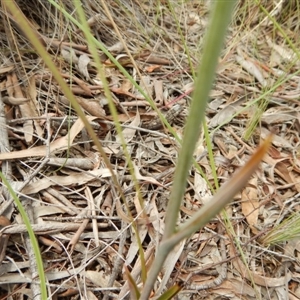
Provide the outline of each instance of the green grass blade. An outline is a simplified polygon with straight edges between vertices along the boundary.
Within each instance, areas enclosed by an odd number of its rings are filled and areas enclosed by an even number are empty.
[[[180,286],[176,284],[176,285],[173,286],[161,295],[157,300],[170,300],[174,298],[174,296],[175,296],[179,293],[182,288],[182,286]]]
[[[1,171],[0,172],[0,176],[2,180],[2,181],[7,188],[10,194],[14,200],[20,213],[29,235],[32,245],[36,260],[38,275],[39,275],[40,283],[41,298],[42,300],[46,300],[47,298],[47,294],[46,279],[41,255],[39,246],[37,240],[26,212],[21,202],[9,183]]]
[[[201,63],[198,69],[198,77],[195,83],[195,89],[184,133],[183,142],[183,146],[180,152],[177,166],[174,177],[174,181],[172,190],[167,211],[165,233],[163,238],[167,238],[174,233],[176,225],[179,209],[185,190],[186,180],[192,161],[194,149],[201,131],[201,126],[205,116],[205,111],[207,102],[214,78],[219,56],[222,48],[227,26],[229,23],[235,1],[215,1],[214,8],[210,19],[211,21],[210,26],[205,38],[205,44]]]
[[[218,59],[222,48],[226,32],[235,3],[235,1],[214,1],[213,6],[212,13],[210,17],[210,23],[206,34],[203,54],[201,63],[198,69],[198,77],[195,84],[195,89],[189,115],[187,121],[183,139],[182,148],[179,155],[177,166],[175,172],[173,185],[167,210],[165,232],[163,237],[163,241],[170,238],[175,231],[180,206],[185,190],[186,181],[193,158],[193,154],[201,129],[201,125],[205,116],[205,110],[210,91],[215,75],[215,71],[218,63]],[[145,285],[141,295],[141,300],[147,300],[150,294],[160,269],[170,249],[158,253],[151,268]]]

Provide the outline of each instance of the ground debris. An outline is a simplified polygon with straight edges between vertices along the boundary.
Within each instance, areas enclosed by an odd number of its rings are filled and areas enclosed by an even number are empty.
[[[109,99],[95,61],[82,31],[49,3],[41,0],[15,0],[18,6],[47,50],[63,79],[69,86],[104,149],[102,153],[95,145],[84,123],[79,117],[48,68],[31,45],[16,19],[2,10],[0,41],[2,47],[0,72],[1,168],[30,214],[33,230],[38,238],[52,299],[127,299],[129,290],[126,272],[141,286],[141,261],[139,255],[139,242],[144,248],[146,265],[152,261],[157,244],[164,230],[164,217],[180,146],[177,137],[182,137],[194,86],[193,76],[199,61],[204,33],[208,23],[208,1],[168,1],[173,5],[171,10],[166,1],[120,1],[105,1],[110,16],[97,1],[81,1],[93,36],[106,47],[137,84],[125,77],[108,55],[97,49],[111,95]],[[274,135],[273,144],[261,167],[241,192],[224,211],[231,224],[230,230],[223,215],[218,216],[188,240],[178,245],[163,268],[158,281],[157,291],[161,292],[176,283],[185,286],[178,299],[286,299],[300,296],[298,258],[299,244],[295,239],[271,244],[269,231],[299,211],[300,188],[299,179],[299,61],[291,43],[297,46],[299,27],[295,1],[262,1],[258,6],[252,1],[239,1],[219,65],[206,112],[206,119],[212,144],[218,183],[222,184],[247,160],[262,139],[272,131]],[[27,230],[6,188],[2,185],[0,205],[0,292],[1,298],[32,297],[36,292],[35,271],[29,244],[26,240]],[[191,168],[179,219],[181,224],[210,199],[216,187],[206,142],[202,131],[194,157],[199,169]],[[76,18],[74,3],[68,0],[62,4],[67,12]],[[278,23],[276,27],[263,13],[260,6],[264,7]],[[108,103],[113,100],[117,115],[111,113]],[[279,24],[290,40],[285,38],[278,29]],[[159,114],[163,116],[173,130],[166,126]],[[133,163],[128,165],[128,156]]]

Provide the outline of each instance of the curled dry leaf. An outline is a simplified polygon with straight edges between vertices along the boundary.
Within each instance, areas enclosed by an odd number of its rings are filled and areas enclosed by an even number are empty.
[[[296,55],[293,50],[288,48],[283,45],[279,45],[275,43],[267,36],[266,35],[266,39],[269,46],[279,54],[282,59],[279,63],[278,61],[277,64],[284,62],[291,62],[296,59],[297,56]]]
[[[263,70],[257,66],[259,65],[257,64],[256,63],[255,65],[254,60],[246,59],[242,52],[240,48],[238,48],[239,55],[236,55],[236,60],[249,74],[253,75],[256,79],[262,86],[263,87],[267,87],[268,84],[266,79],[264,77]]]
[[[87,54],[83,54],[81,55],[80,55],[77,63],[78,67],[78,69],[83,76],[87,79],[90,80],[90,78],[88,70],[88,64],[90,63],[90,59],[88,55]]]
[[[236,101],[228,104],[217,113],[214,117],[210,119],[209,123],[209,127],[213,128],[218,126],[220,125],[224,125],[230,122],[235,114],[240,110],[242,109],[243,99],[240,99]]]
[[[67,50],[63,48],[61,50],[61,54],[64,59],[68,62],[72,64],[77,64],[78,62],[78,57],[76,55],[75,51],[71,48]]]
[[[113,45],[109,47],[108,46],[108,50],[109,52],[120,53],[124,50],[124,46],[122,42],[120,41],[118,42]]]
[[[134,172],[137,180],[141,180],[147,182],[145,183],[149,183],[153,184],[163,187],[165,187],[155,179],[153,177],[147,176],[143,176],[140,174],[138,166],[137,166],[133,163],[134,168]]]

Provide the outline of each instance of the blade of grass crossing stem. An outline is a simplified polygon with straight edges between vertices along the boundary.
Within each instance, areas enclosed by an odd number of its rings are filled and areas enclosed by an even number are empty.
[[[214,78],[219,56],[222,48],[227,26],[228,26],[235,2],[236,1],[217,1],[212,3],[213,7],[208,30],[205,36],[205,41],[202,59],[198,71],[198,77],[195,83],[195,89],[184,133],[182,147],[180,151],[174,177],[170,198],[167,209],[165,230],[163,239],[167,238],[173,234],[175,230],[178,217],[178,213],[185,190],[187,176],[191,165],[194,151],[201,130],[201,126],[205,116],[206,105]]]
[[[43,266],[43,263],[39,247],[35,234],[31,226],[30,221],[24,208],[18,197],[5,177],[2,172],[0,172],[0,176],[2,180],[2,181],[7,188],[10,194],[14,200],[18,209],[20,213],[29,235],[32,245],[36,260],[38,275],[39,275],[40,283],[41,299],[46,300],[47,296],[46,279]]]
[[[272,135],[267,137],[267,138],[246,164],[226,183],[219,189],[215,196],[196,213],[191,219],[181,226],[180,226],[178,231],[168,239],[162,241],[157,250],[157,254],[150,270],[144,289],[142,293],[141,300],[147,300],[156,279],[156,277],[168,254],[175,246],[178,243],[182,240],[190,237],[195,232],[204,226],[216,215],[224,208],[226,204],[230,202],[236,193],[244,186],[258,166],[264,156],[267,152],[271,144],[272,139]],[[151,288],[148,292],[148,283],[150,287],[151,282]],[[145,290],[146,286],[147,290]]]
[[[245,185],[251,176],[259,165],[264,156],[267,152],[271,144],[272,140],[272,135],[269,135],[263,143],[251,157],[247,163],[238,171],[234,174],[232,178],[221,187],[210,201],[206,204],[189,220],[184,224],[180,226],[178,232],[168,239],[164,241],[165,243],[172,247],[174,247],[170,245],[175,245],[183,239],[187,238],[196,231],[203,227],[227,205],[232,199]]]
[[[191,219],[181,226],[180,226],[178,231],[168,239],[162,241],[157,250],[158,255],[156,257],[151,268],[155,267],[155,270],[160,270],[160,266],[164,263],[165,259],[169,253],[175,246],[178,243],[182,240],[191,236],[196,231],[204,226],[216,215],[224,208],[226,204],[230,202],[236,193],[244,186],[258,166],[263,157],[267,152],[271,144],[272,138],[271,134],[263,143],[250,159],[245,166],[244,166],[226,183],[221,187],[214,197],[197,212]],[[149,281],[153,274],[149,273],[148,277]],[[143,298],[144,294],[142,294],[141,300],[147,299],[148,298]]]
[[[213,1],[208,29],[205,35],[202,59],[197,73],[198,77],[195,82],[195,88],[188,118],[187,119],[183,140],[182,147],[180,151],[173,182],[171,194],[166,213],[165,230],[163,237],[162,243],[170,238],[175,233],[180,205],[185,191],[186,181],[193,157],[194,150],[201,130],[201,126],[205,116],[206,105],[214,78],[219,56],[224,42],[226,32],[236,1]],[[158,274],[169,252],[175,244],[168,248],[158,246],[163,251],[158,251],[154,261],[151,267],[143,290],[141,296],[141,300],[147,300],[155,283]]]

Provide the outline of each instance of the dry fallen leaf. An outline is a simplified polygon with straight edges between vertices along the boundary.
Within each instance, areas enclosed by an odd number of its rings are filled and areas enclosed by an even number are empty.
[[[243,214],[251,228],[255,228],[253,227],[257,225],[257,223],[259,212],[258,208],[259,208],[258,194],[257,187],[257,177],[253,177],[249,182],[246,188],[242,191],[242,195],[241,204]]]
[[[91,60],[87,54],[83,54],[79,56],[77,64],[78,65],[78,69],[83,76],[88,80],[90,80],[90,78],[88,70],[88,64],[89,64]]]
[[[62,151],[66,149],[71,146],[74,139],[77,135],[84,127],[84,125],[81,119],[77,119],[71,128],[69,133],[62,137],[57,139],[48,146],[39,146],[19,151],[4,153],[0,153],[0,160],[6,160],[15,159],[38,156],[38,157],[43,156],[47,156],[48,151],[50,154],[55,151]],[[95,117],[86,116],[89,121],[95,120]]]
[[[90,181],[101,177],[106,178],[111,176],[110,170],[106,168],[104,169],[100,169],[94,170],[84,173],[80,173],[76,172],[67,176],[50,176],[39,180],[27,185],[23,190],[22,188],[22,193],[27,194],[33,194],[45,189],[51,186],[55,185],[64,186],[77,185],[81,185],[86,183]]]

